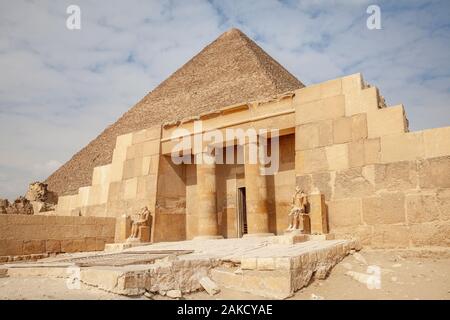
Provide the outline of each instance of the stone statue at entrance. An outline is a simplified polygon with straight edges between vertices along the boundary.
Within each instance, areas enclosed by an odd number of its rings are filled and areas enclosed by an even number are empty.
[[[308,202],[306,194],[297,186],[294,194],[292,200],[292,204],[291,209],[288,215],[289,219],[289,228],[285,231],[293,231],[295,230],[304,231],[303,215],[307,215],[306,210]]]
[[[139,228],[142,226],[147,226],[148,221],[150,216],[150,212],[146,205],[138,214],[132,217],[132,225],[130,237],[126,240],[129,241],[135,241],[139,239]]]

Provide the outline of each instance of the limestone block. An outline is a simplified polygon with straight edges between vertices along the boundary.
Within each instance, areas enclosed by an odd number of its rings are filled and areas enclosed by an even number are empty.
[[[332,195],[332,177],[333,173],[327,172],[321,172],[319,173],[313,173],[312,176],[312,193],[319,192],[325,196],[325,200],[327,200],[331,199]]]
[[[345,116],[345,98],[343,95],[339,95],[333,97],[321,99],[303,104],[296,104],[296,124],[299,125],[311,122],[334,119]]]
[[[443,222],[435,221],[433,222],[417,224],[412,224],[410,227],[410,235],[411,241],[414,246],[442,246],[446,247],[450,246],[450,224],[447,222]]]
[[[422,160],[418,162],[419,184],[421,188],[450,188],[450,156],[446,156],[444,157],[440,157],[429,159]]]
[[[294,99],[294,103],[305,103],[342,94],[342,83],[341,79],[335,79],[331,80],[317,84],[311,85],[303,88],[296,91]]]
[[[355,94],[362,90],[363,84],[363,78],[361,73],[357,73],[355,74],[349,75],[341,78],[342,84],[342,93],[346,95]]]
[[[117,136],[116,140],[116,144],[115,147],[118,148],[125,148],[131,145],[132,144],[132,140],[133,134],[131,133],[127,133],[129,134],[121,135]]]
[[[23,243],[23,254],[25,255],[30,254],[34,254],[41,253],[45,252],[45,241],[43,240],[25,240]]]
[[[126,160],[134,159],[137,158],[141,158],[143,157],[144,149],[144,143],[138,143],[140,144],[129,145],[131,146],[127,147],[126,156]]]
[[[428,193],[430,194],[422,193],[417,193],[413,194],[406,194],[406,210],[407,218],[409,223],[420,223],[433,221],[439,219],[440,214],[435,193]]]
[[[350,198],[348,199],[336,200],[328,202],[328,208],[330,228],[333,230],[333,228],[361,225],[362,224],[361,215],[362,206],[362,202],[360,198]]]
[[[140,176],[142,173],[143,161],[144,157],[139,157],[135,158],[129,159],[124,162],[123,173],[123,180],[128,179]]]
[[[425,157],[430,158],[450,155],[450,127],[445,127],[443,128],[437,128],[423,131],[423,135],[425,151]]]
[[[151,140],[160,139],[161,137],[161,127],[160,125],[156,125],[146,129],[138,131],[132,133],[132,144],[136,144],[144,142]]]
[[[295,167],[297,175],[302,175],[308,173],[324,171],[328,170],[327,153],[325,152],[325,148],[317,148],[315,149],[305,150],[296,152],[296,160]]]
[[[440,219],[444,221],[445,220],[450,220],[450,189],[441,189],[437,190],[436,198],[437,204],[440,214]]]
[[[401,162],[397,162],[385,164],[377,164],[373,165],[374,171],[374,180],[375,186],[377,190],[386,190],[393,191],[415,189],[418,183],[418,178],[417,174],[416,163],[412,161],[403,161]]]
[[[257,268],[257,259],[255,258],[242,258],[241,261],[241,269],[246,270],[253,270]]]
[[[318,147],[319,135],[318,128],[316,123],[310,123],[296,127],[295,140],[295,150],[301,150],[312,149]]]
[[[424,158],[425,154],[425,150],[424,145],[422,132],[413,132],[409,133],[404,133],[386,136],[381,136],[381,162],[384,163],[394,162],[408,160],[414,160]]]
[[[333,143],[332,120],[326,120],[313,123],[310,123],[299,126],[297,126],[296,131],[295,139],[296,145],[296,150],[300,150],[311,149],[324,146],[330,145]]]
[[[109,163],[108,165],[100,166],[94,168],[93,172],[92,185],[105,185],[109,183],[109,173],[111,166]]]
[[[137,182],[138,182],[137,178],[131,178],[133,179],[128,179],[123,181],[123,185],[124,191],[123,198],[126,200],[132,199],[136,198],[137,192]]]
[[[381,149],[380,142],[380,138],[375,138],[373,139],[368,139],[364,140],[364,156],[365,164],[370,164],[379,163],[381,160],[381,155],[380,153]]]
[[[352,139],[352,122],[353,122],[351,117],[340,117],[342,118],[334,119],[333,122],[333,142],[336,144],[350,142]]]
[[[199,282],[200,284],[205,290],[209,295],[214,295],[220,292],[220,289],[215,282],[212,281],[209,277],[205,276],[206,277],[202,277]]]
[[[348,143],[349,161],[349,166],[350,168],[355,167],[360,167],[364,165],[365,163],[365,151],[364,140],[359,140],[352,142]]]
[[[160,141],[158,140],[154,140],[152,141],[148,141],[143,143],[143,156],[147,156],[158,155],[160,152]]]
[[[361,139],[365,139],[368,137],[367,118],[366,114],[356,114],[351,117],[352,121],[351,129],[352,131],[352,139],[353,141],[357,141]]]
[[[274,258],[269,258],[263,257],[265,258],[257,258],[257,269],[260,270],[275,270],[276,267]]]
[[[23,255],[24,240],[11,239],[9,240],[1,240],[0,243],[0,256],[7,255]]]
[[[117,243],[123,242],[130,236],[131,232],[131,218],[128,216],[122,215],[116,219],[115,236],[115,240],[113,240]]]
[[[345,109],[345,116],[351,116],[357,114],[364,113],[377,110],[378,109],[379,97],[378,89],[375,87],[370,87],[361,90],[361,89],[350,92],[345,93],[346,104]]]
[[[405,248],[409,246],[410,232],[409,227],[404,225],[377,225],[373,227],[373,232],[371,242],[371,247],[376,248]]]
[[[311,193],[312,189],[312,180],[311,175],[302,175],[300,176],[296,176],[296,186],[297,186],[307,194]]]
[[[360,197],[369,196],[373,194],[375,190],[373,183],[373,179],[367,171],[360,168],[350,168],[352,169],[343,170],[336,173],[334,180],[334,190],[333,199],[344,199],[350,197]]]
[[[113,160],[110,171],[110,181],[113,182],[121,181],[123,177],[123,173],[124,165],[125,158],[124,160],[116,161]]]
[[[373,138],[380,137],[385,135],[405,133],[407,130],[405,123],[404,109],[403,105],[399,105],[368,112],[367,116],[368,134],[368,138]]]
[[[148,175],[146,176],[138,177],[137,189],[136,198],[139,199],[154,199],[156,196],[157,180],[157,176],[155,175]]]
[[[57,253],[61,252],[61,245],[60,240],[52,240],[50,239],[45,241],[45,252],[52,253]]]
[[[83,187],[79,188],[79,206],[88,206],[89,204],[89,200],[91,188],[91,186],[85,186],[87,187]]]
[[[309,229],[311,234],[324,234],[328,233],[328,220],[327,207],[325,203],[325,198],[323,194],[311,194],[308,196],[309,208],[310,208],[309,215],[309,221],[310,227]]]
[[[343,170],[348,168],[349,166],[348,145],[346,144],[337,144],[339,145],[335,145],[329,146],[325,148],[326,152],[326,156],[329,170]]]
[[[364,198],[362,200],[363,221],[370,225],[404,223],[405,221],[405,197],[403,193],[398,192],[396,193],[382,193],[376,196]]]
[[[88,251],[96,251],[97,249],[96,242],[96,238],[94,237],[88,237],[84,239],[85,241],[85,250]]]

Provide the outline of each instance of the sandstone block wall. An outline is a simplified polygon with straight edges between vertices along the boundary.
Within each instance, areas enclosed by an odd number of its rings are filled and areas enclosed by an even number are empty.
[[[158,170],[160,158],[160,148],[161,126],[154,126],[147,129],[123,135],[117,137],[116,144],[113,154],[112,163],[94,168],[91,186],[79,188],[78,194],[59,197],[56,215],[79,216],[93,216],[118,217],[136,214],[142,207],[147,206],[154,215],[156,200],[156,191],[158,176]]]
[[[114,241],[115,225],[115,218],[89,217],[53,216],[32,215],[30,216],[18,215],[0,215],[0,256],[16,256],[46,253],[54,253],[104,250],[105,243],[110,243]]]
[[[296,111],[296,183],[308,192],[320,190],[325,196],[328,213],[330,231],[340,236],[358,235],[365,245],[376,247],[450,246],[450,127],[440,128],[408,133],[408,125],[403,106],[385,107],[376,87],[365,86],[360,73],[297,90],[294,99]]]

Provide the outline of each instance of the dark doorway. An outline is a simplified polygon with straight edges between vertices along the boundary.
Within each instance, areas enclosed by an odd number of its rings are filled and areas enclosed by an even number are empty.
[[[238,195],[238,215],[237,224],[238,236],[239,238],[243,236],[245,234],[247,234],[247,223],[246,202],[246,192],[245,187],[240,187],[242,188],[238,188],[237,197]]]

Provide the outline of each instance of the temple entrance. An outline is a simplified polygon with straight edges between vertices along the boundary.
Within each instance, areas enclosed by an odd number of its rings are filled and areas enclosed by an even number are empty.
[[[241,237],[248,232],[247,223],[246,200],[246,192],[245,187],[239,187],[237,191],[238,210],[237,225],[238,237],[240,238]]]

